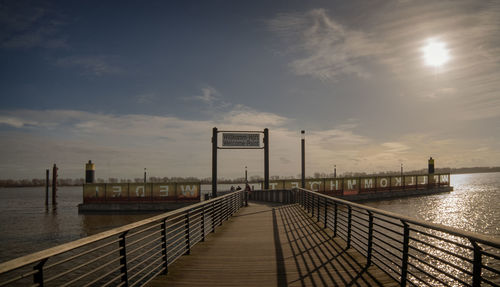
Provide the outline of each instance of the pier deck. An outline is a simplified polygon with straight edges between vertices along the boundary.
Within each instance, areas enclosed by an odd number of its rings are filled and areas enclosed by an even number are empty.
[[[332,238],[333,233],[328,229],[324,229],[312,219],[297,205],[281,205],[269,203],[257,203],[251,202],[248,207],[242,209],[206,240],[192,248],[191,255],[183,256],[170,266],[168,275],[157,276],[148,286],[309,286],[345,286],[349,285],[368,286],[395,286],[400,285],[373,264],[366,269],[366,258],[352,248],[346,250],[346,243],[338,238]]]

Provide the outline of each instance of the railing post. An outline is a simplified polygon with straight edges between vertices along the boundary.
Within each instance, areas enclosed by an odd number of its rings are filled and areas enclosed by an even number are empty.
[[[127,268],[126,247],[126,242],[125,242],[127,231],[126,231],[120,235],[119,246],[120,264],[121,266],[120,271],[122,276],[121,277],[121,282],[122,282],[124,286],[128,286],[128,275]]]
[[[212,233],[215,233],[215,202],[216,201],[212,202],[212,208],[211,217],[212,229]]]
[[[408,256],[409,250],[409,226],[406,222],[402,221],[402,222],[404,226],[403,249],[402,260],[401,273],[401,277],[400,286],[404,287],[405,285],[406,287],[407,277],[408,262],[409,254]]]
[[[338,207],[336,202],[334,202],[334,237],[338,236],[337,235],[337,221]]]
[[[44,258],[46,259],[42,259],[37,265],[33,267],[34,270],[38,270],[37,271],[33,276],[33,283],[38,285],[39,286],[44,286],[43,265],[44,267],[44,265],[48,259],[49,258]]]
[[[371,264],[372,253],[373,237],[373,220],[374,218],[372,212],[368,211],[369,216],[368,237],[368,241],[367,260],[367,266],[370,266]]]
[[[352,220],[352,208],[349,204],[348,209],[348,219],[347,242],[347,249],[349,249],[351,244],[351,238]]]
[[[202,231],[201,229],[202,233],[202,240],[204,243],[206,235],[205,230],[205,206],[207,205],[203,205],[202,214],[202,221],[201,225]]]
[[[470,240],[474,248],[474,252],[473,271],[473,281],[472,285],[473,287],[480,286],[481,284],[482,261],[482,248],[474,241]]]
[[[324,201],[324,228],[327,228],[327,214],[328,204],[328,200],[325,196]]]
[[[317,222],[321,221],[320,220],[320,199],[319,195],[316,195],[317,201]]]
[[[248,207],[248,203],[249,191],[245,191],[245,207]]]
[[[164,260],[163,265],[165,269],[163,273],[163,274],[167,274],[168,272],[168,259],[167,240],[166,236],[167,232],[166,223],[166,219],[164,219],[161,226],[162,232],[161,230],[162,242],[162,248],[163,262]]]
[[[186,213],[185,220],[185,235],[187,243],[187,249],[185,254],[188,255],[190,254],[190,211],[189,209]]]

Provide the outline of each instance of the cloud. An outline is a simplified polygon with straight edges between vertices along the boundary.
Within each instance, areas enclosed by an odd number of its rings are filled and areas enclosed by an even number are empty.
[[[237,106],[220,116],[205,120],[189,120],[167,115],[161,116],[138,114],[108,114],[71,110],[24,110],[0,111],[0,158],[0,174],[4,177],[20,178],[40,177],[40,172],[55,162],[61,166],[61,177],[81,177],[83,173],[83,164],[90,159],[97,163],[97,177],[133,178],[142,175],[143,168],[147,167],[151,176],[188,176],[209,177],[211,168],[211,144],[212,128],[217,126],[221,130],[249,130],[260,131],[267,126],[270,131],[270,157],[271,175],[296,176],[300,171],[300,130],[294,126],[295,119]],[[317,129],[306,130],[306,173],[311,176],[314,172],[331,172],[335,164],[338,172],[357,171],[371,172],[385,170],[397,170],[403,161],[406,170],[425,168],[428,155],[436,158],[438,166],[472,166],[480,162],[484,165],[498,165],[500,158],[500,145],[493,139],[479,139],[472,137],[453,138],[428,134],[398,134],[396,139],[387,138],[382,143],[354,131],[357,125],[362,126],[361,122],[353,120],[347,122],[357,122],[356,126],[339,125],[327,130]],[[263,156],[261,150],[219,150],[219,176],[232,178],[241,176],[245,165],[249,170],[249,175],[263,175]]]
[[[31,3],[27,4],[26,1],[8,1],[2,4],[2,9],[0,9],[0,45],[2,48],[13,49],[21,48],[26,49],[39,47],[44,48],[68,48],[66,38],[61,32],[61,27],[65,25],[64,16],[52,9],[42,3]]]
[[[150,104],[154,102],[156,100],[157,96],[153,93],[145,93],[137,96],[136,101],[139,104]]]
[[[72,56],[60,58],[56,60],[55,65],[62,67],[74,67],[79,68],[83,70],[84,74],[88,74],[96,76],[119,74],[123,72],[123,70],[117,66],[110,63],[112,57],[108,56],[94,56]]]
[[[219,93],[215,88],[208,86],[201,89],[202,93],[202,95],[195,96],[194,99],[196,99],[208,104],[211,104],[219,99]]]
[[[329,16],[325,9],[315,9],[305,13],[281,14],[269,21],[269,28],[290,43],[293,51],[303,55],[289,64],[292,69],[297,75],[308,75],[322,79],[334,79],[343,75],[354,75],[365,78],[370,76],[370,72],[363,62],[367,62],[384,53],[385,47],[369,34],[358,30],[351,29],[337,22]]]

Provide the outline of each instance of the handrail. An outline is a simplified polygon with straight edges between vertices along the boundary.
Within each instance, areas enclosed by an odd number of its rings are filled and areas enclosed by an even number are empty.
[[[422,226],[428,228],[458,236],[465,237],[472,239],[476,242],[492,245],[493,247],[500,248],[500,239],[496,237],[489,236],[467,231],[437,223],[435,223],[414,218],[383,210],[360,204],[338,198],[333,197],[316,192],[301,188],[297,188],[297,190],[307,191],[316,195],[321,198],[325,198],[332,201],[343,204],[373,212],[395,219]]]
[[[433,285],[500,286],[500,238],[474,233],[443,225],[413,218],[333,197],[313,191],[301,188],[285,190],[270,190],[252,191],[251,199],[256,200],[298,204],[307,213],[319,223],[333,231],[333,238],[338,236],[346,241],[346,248],[353,248],[367,257],[366,266],[374,264],[403,286],[410,285]]]
[[[116,278],[127,281],[127,269],[132,270],[140,267],[147,262],[153,265],[162,256],[165,262],[153,267],[166,273],[169,264],[182,255],[179,251],[183,249],[187,252],[197,243],[204,240],[208,233],[215,232],[216,227],[220,225],[244,205],[245,191],[238,191],[155,216],[70,242],[7,261],[0,264],[0,286],[5,286],[17,280],[33,277],[32,283],[43,285],[44,279],[44,273],[53,272],[51,278],[55,274],[61,274],[66,270],[71,270],[68,266],[60,267],[58,263],[63,261],[66,265],[85,266],[85,262],[91,262],[100,255],[115,252],[120,258],[111,259],[117,263],[111,267],[119,269],[122,275],[118,277],[108,269],[104,270]],[[147,245],[148,249],[141,250],[145,255],[126,259],[127,246],[133,244],[136,251]],[[26,269],[31,271],[22,270],[21,275],[11,274],[22,269]],[[74,251],[78,254],[71,254],[65,258],[58,258]],[[155,248],[151,248],[151,242],[158,241]],[[141,272],[146,272],[142,269],[130,277],[135,277]],[[46,265],[48,259],[57,261]],[[167,248],[172,242],[171,251]],[[142,285],[142,280],[135,282]],[[135,263],[134,267],[126,265]],[[147,244],[141,241],[148,239]],[[83,274],[91,274],[91,270]],[[164,255],[156,256],[158,252]],[[186,240],[177,240],[182,237]],[[63,268],[62,272],[56,269]],[[93,258],[81,258],[89,256]],[[10,277],[8,280],[2,277]],[[80,250],[87,248],[91,250]],[[172,250],[177,250],[172,254]],[[108,264],[108,262],[98,264]]]

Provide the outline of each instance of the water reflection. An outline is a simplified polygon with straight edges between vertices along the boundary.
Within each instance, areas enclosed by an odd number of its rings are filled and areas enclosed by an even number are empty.
[[[477,174],[451,175],[451,184],[454,188],[454,192],[427,196],[396,199],[364,203],[367,205],[400,214],[454,227],[468,231],[498,236],[500,233],[500,173],[490,173],[486,174]]]

